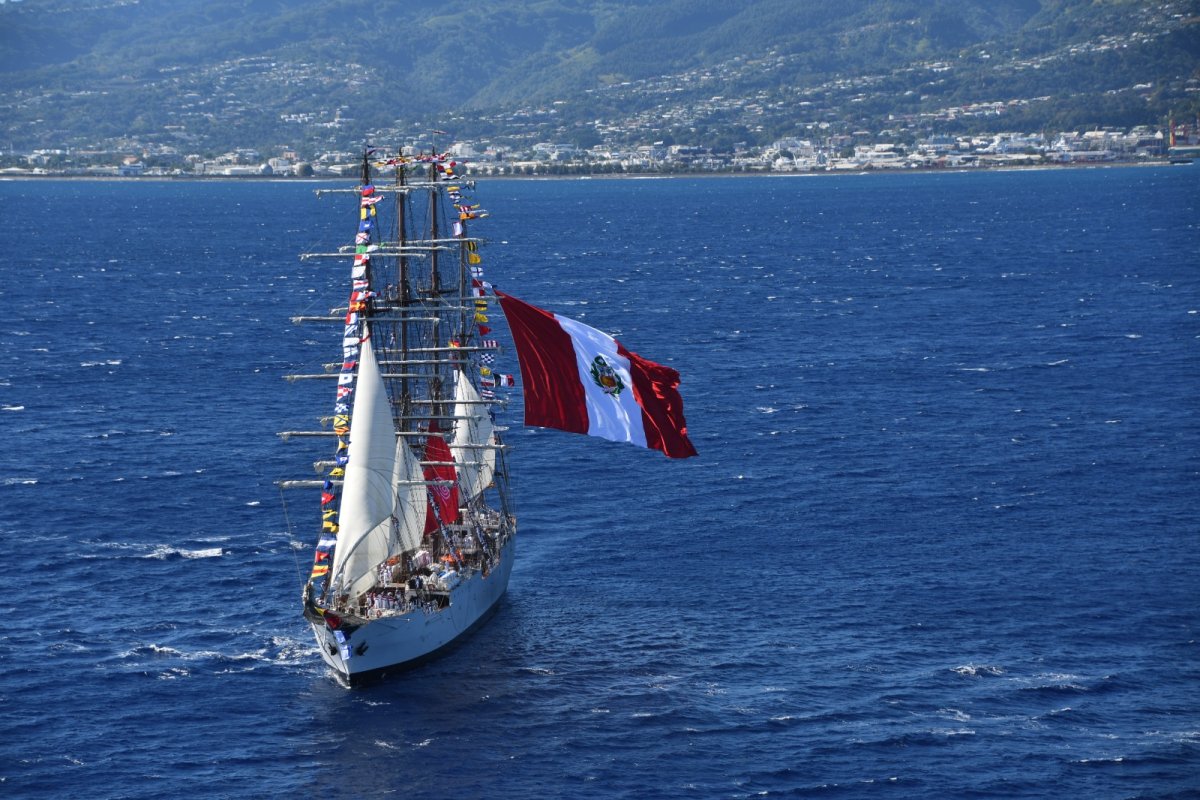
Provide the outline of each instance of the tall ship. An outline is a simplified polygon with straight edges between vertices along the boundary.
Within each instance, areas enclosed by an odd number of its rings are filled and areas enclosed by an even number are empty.
[[[324,379],[336,384],[324,430],[283,432],[282,437],[329,437],[331,457],[314,463],[322,479],[280,481],[281,488],[320,491],[320,527],[311,572],[303,587],[303,611],[325,662],[344,685],[355,686],[417,665],[447,649],[489,618],[507,589],[515,554],[516,519],[510,500],[505,427],[496,423],[495,410],[506,405],[506,388],[518,386],[514,375],[497,372],[498,339],[490,326],[502,315],[519,363],[525,424],[559,429],[658,450],[673,459],[695,455],[684,420],[678,372],[632,352],[610,335],[497,290],[485,278],[474,223],[487,215],[473,199],[474,184],[461,180],[449,155],[378,157],[366,152],[357,187],[318,191],[350,198],[356,223],[352,238],[329,252],[305,254],[349,267],[345,304],[324,316],[293,319],[341,327],[340,360],[328,362],[321,373],[288,376],[291,380]]]
[[[498,377],[491,367],[498,344],[491,338],[478,251],[479,242],[467,227],[485,215],[469,198],[470,186],[457,180],[450,157],[436,155],[379,159],[370,151],[363,156],[359,186],[318,191],[351,198],[346,242],[330,252],[303,254],[347,267],[346,303],[325,316],[293,318],[341,328],[339,359],[317,374],[288,376],[290,380],[323,379],[336,384],[324,430],[284,432],[282,437],[319,436],[331,439],[328,459],[314,463],[322,479],[281,481],[281,488],[320,491],[321,524],[311,572],[303,588],[303,612],[315,636],[322,657],[342,683],[352,686],[422,663],[485,621],[506,591],[514,559],[516,519],[510,506],[503,428],[494,422]]]

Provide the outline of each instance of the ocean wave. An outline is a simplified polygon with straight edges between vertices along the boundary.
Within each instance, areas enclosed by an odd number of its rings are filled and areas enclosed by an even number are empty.
[[[1072,714],[1074,710],[1071,706],[1062,706],[1064,707],[1054,709],[1039,715],[1033,719],[1051,718],[1061,716],[1067,714]]]
[[[1105,675],[1093,678],[1069,673],[1041,673],[1025,678],[1017,679],[1021,684],[1019,692],[1054,695],[1061,694],[1078,694],[1108,691],[1116,686],[1114,675]]]
[[[957,708],[941,708],[935,713],[939,716],[958,722],[965,722],[971,720],[971,715]]]
[[[106,440],[118,437],[142,435],[170,436],[174,435],[174,431],[169,429],[147,428],[140,428],[131,430],[115,429],[110,429],[102,431],[86,433],[82,435],[83,439],[88,440],[97,439],[102,440]]]
[[[190,676],[191,672],[189,669],[182,667],[171,667],[155,676],[159,680],[171,680]]]
[[[1005,670],[1001,667],[989,665],[984,665],[966,664],[951,669],[951,671],[961,675],[972,677],[997,676],[1004,674]]]
[[[150,553],[144,554],[142,558],[161,560],[165,560],[178,557],[187,559],[210,558],[220,557],[226,553],[222,547],[206,548],[191,550],[164,545],[157,545]]]
[[[382,740],[377,739],[373,743],[375,746],[385,750],[401,750],[402,748],[392,743]]]
[[[150,663],[161,662],[175,662],[165,670],[171,673],[171,677],[184,677],[196,673],[226,674],[252,672],[264,666],[291,666],[311,664],[316,653],[315,641],[306,643],[289,637],[271,636],[263,646],[232,653],[207,648],[192,650],[186,650],[153,642],[136,646],[118,654],[117,659],[135,670]]]
[[[35,485],[39,482],[37,478],[21,477],[7,477],[0,481],[0,484],[7,486],[16,485]]]
[[[153,545],[128,542],[105,542],[94,540],[88,540],[81,543],[97,547],[100,551],[76,553],[74,557],[84,561],[114,559],[140,559],[162,561],[177,559],[194,559],[215,558],[227,555],[228,551],[221,547],[185,548],[162,544]]]
[[[318,650],[315,641],[310,637],[302,639],[295,639],[279,636],[272,636],[269,641],[269,646],[260,652],[260,658],[271,664],[289,666],[311,664]]]
[[[179,657],[184,654],[180,651],[171,647],[159,645],[154,643],[144,645],[140,645],[128,650],[121,652],[117,657],[122,659],[141,658]]]

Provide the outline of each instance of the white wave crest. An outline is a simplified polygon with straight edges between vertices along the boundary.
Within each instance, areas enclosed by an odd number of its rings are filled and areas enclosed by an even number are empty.
[[[1004,674],[1005,670],[999,666],[967,664],[952,668],[952,671],[958,674],[972,677],[989,676],[996,676]]]
[[[149,553],[145,554],[143,558],[162,560],[173,557],[180,557],[189,559],[210,558],[220,557],[226,553],[221,547],[206,548],[191,550],[162,545],[158,545]]]
[[[937,715],[959,722],[965,722],[971,720],[971,715],[957,708],[942,708],[937,711]]]
[[[177,657],[183,655],[181,651],[170,647],[159,645],[155,643],[149,643],[119,653],[119,658],[145,657]]]

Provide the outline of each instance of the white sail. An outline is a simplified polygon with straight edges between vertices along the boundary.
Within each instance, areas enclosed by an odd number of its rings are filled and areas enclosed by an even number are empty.
[[[395,489],[396,476],[402,466],[396,462],[399,451],[395,427],[384,383],[369,340],[362,343],[355,388],[345,472],[338,520],[339,528],[331,573],[335,590],[353,597],[369,588],[375,581],[375,568],[389,556],[393,513],[397,505]]]
[[[493,424],[477,391],[463,371],[456,372],[455,391],[455,412],[456,422],[453,440],[450,447],[457,463],[456,470],[463,495],[462,502],[468,502],[478,496],[492,483],[496,458],[493,434]]]
[[[428,507],[427,490],[424,481],[423,470],[417,457],[413,455],[404,437],[398,437],[396,445],[396,460],[393,483],[396,487],[396,503],[394,514],[397,521],[397,527],[395,541],[398,546],[397,552],[411,553],[421,547]],[[401,485],[406,480],[407,484]]]

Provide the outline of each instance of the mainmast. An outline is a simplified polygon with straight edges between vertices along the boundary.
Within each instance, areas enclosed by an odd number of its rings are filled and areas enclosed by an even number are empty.
[[[396,191],[396,241],[399,252],[398,263],[397,298],[401,315],[406,318],[413,303],[413,297],[410,285],[409,259],[406,254],[407,234],[406,206],[407,196],[404,191]],[[411,388],[406,367],[400,380],[400,409],[402,418],[411,415],[412,405]],[[400,326],[400,350],[403,360],[407,360],[410,347],[409,334],[409,326],[406,319]],[[395,171],[395,180],[397,187],[404,187],[406,180],[405,169],[398,150]]]
[[[434,243],[439,240],[439,188],[437,184],[437,163],[431,163],[429,167],[430,190],[429,194],[430,238]],[[448,413],[447,409],[436,401],[444,400],[442,364],[435,364],[431,381],[431,398],[434,402],[431,408],[431,415],[435,417],[444,416]],[[432,301],[440,304],[441,294],[439,247],[435,245],[430,255],[431,269],[430,293]],[[433,330],[433,359],[441,361],[442,334],[437,325]],[[433,148],[432,156],[436,156],[436,148]]]

